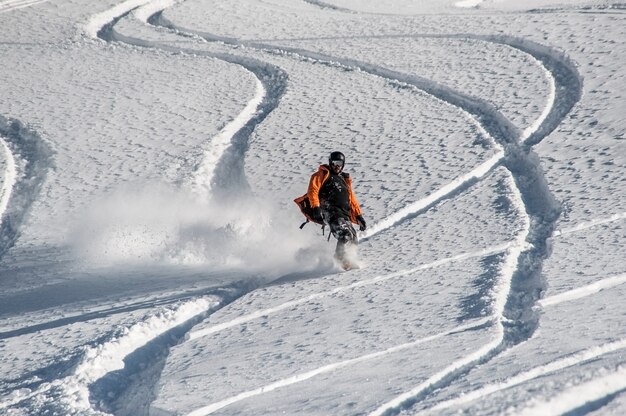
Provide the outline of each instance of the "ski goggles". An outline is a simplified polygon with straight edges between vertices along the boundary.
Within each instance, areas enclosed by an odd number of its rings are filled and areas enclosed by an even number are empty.
[[[336,166],[342,166],[344,165],[344,161],[340,160],[330,160],[331,165]]]

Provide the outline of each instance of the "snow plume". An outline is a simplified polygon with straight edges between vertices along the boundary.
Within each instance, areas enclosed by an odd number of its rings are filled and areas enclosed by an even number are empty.
[[[317,268],[323,255],[331,256],[324,242],[309,233],[299,232],[296,210],[285,211],[269,202],[250,196],[206,200],[191,192],[183,191],[164,185],[135,186],[119,190],[93,204],[77,222],[71,238],[71,244],[87,262],[97,265],[126,264],[164,264],[247,270],[252,272],[267,273],[272,275]]]

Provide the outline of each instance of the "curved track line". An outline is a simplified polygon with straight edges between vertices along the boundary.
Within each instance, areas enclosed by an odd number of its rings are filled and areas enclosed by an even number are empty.
[[[595,282],[591,284],[573,289],[569,291],[543,299],[538,302],[539,306],[546,307],[555,305],[561,303],[571,301],[595,294],[605,289],[621,285],[626,283],[626,273],[623,274],[615,275]]]
[[[411,219],[443,200],[456,196],[481,179],[504,161],[506,162],[508,152],[506,148],[514,145],[519,133],[518,129],[498,112],[493,105],[485,100],[468,96],[430,80],[415,75],[403,73],[361,61],[345,58],[340,58],[297,48],[278,47],[263,43],[240,41],[236,39],[221,37],[207,33],[179,27],[159,14],[151,23],[182,33],[193,34],[208,41],[219,42],[238,47],[242,46],[279,55],[289,55],[304,61],[313,61],[339,68],[356,69],[374,76],[415,88],[441,101],[457,108],[489,138],[495,141],[498,151],[503,146],[506,150],[497,154],[467,174],[459,177],[450,184],[436,191],[427,197],[413,203],[370,227],[369,231],[361,237],[363,241],[398,224]]]
[[[588,229],[596,226],[608,224],[612,222],[620,221],[626,219],[626,212],[615,214],[610,217],[591,220],[590,221],[581,223],[573,227],[556,231],[553,235],[555,237],[569,234]]]
[[[490,256],[496,254],[503,253],[511,247],[512,243],[507,243],[502,245],[490,247],[479,251],[463,253],[458,255],[438,260],[413,268],[392,273],[357,282],[347,286],[336,288],[330,291],[320,292],[298,299],[281,304],[274,307],[256,311],[224,323],[218,324],[208,328],[191,332],[188,339],[191,340],[213,334],[232,327],[274,314],[283,310],[344,291],[360,287],[378,283],[397,278],[457,261]],[[573,228],[567,233],[572,233],[583,230],[592,226],[609,222],[609,220],[597,220],[598,222],[591,225],[584,223],[579,226]],[[611,217],[611,222],[622,218],[621,214]],[[551,298],[546,298],[539,302],[540,304]],[[555,234],[555,237],[564,234]]]
[[[91,33],[96,32],[98,37],[107,41],[117,41],[136,46],[159,49],[164,51],[178,53],[182,52],[204,57],[209,57],[240,66],[252,73],[257,79],[257,91],[255,96],[242,113],[215,137],[211,140],[205,154],[205,159],[199,166],[200,171],[195,172],[195,182],[206,183],[206,179],[198,176],[208,170],[214,174],[210,185],[211,191],[226,190],[231,194],[242,193],[249,189],[244,170],[244,155],[248,145],[248,139],[254,130],[278,105],[287,88],[288,74],[277,66],[252,58],[222,53],[214,53],[183,48],[144,40],[123,35],[115,30],[115,24],[130,13],[132,9],[117,9],[118,15],[104,25],[102,29],[91,28]],[[144,2],[147,9],[139,12],[139,16],[145,16],[147,12],[153,10],[154,4],[139,0]],[[148,18],[148,23],[158,18],[160,12]],[[111,13],[106,13],[108,18],[112,17]],[[252,108],[255,103],[256,107]]]
[[[366,361],[380,358],[393,353],[413,348],[421,344],[428,342],[456,333],[476,329],[491,322],[493,318],[485,318],[475,322],[459,326],[450,330],[411,342],[402,344],[383,350],[327,365],[277,381],[256,389],[250,390],[211,404],[190,412],[187,416],[198,416],[207,415],[237,402],[307,380],[316,376]],[[585,350],[546,365],[537,367],[516,376],[502,383],[493,384],[440,404],[425,411],[440,410],[470,402],[493,393],[506,389],[553,372],[567,368],[612,352],[626,348],[626,339]],[[573,298],[555,296],[547,299],[552,301],[541,306],[551,306],[572,300]],[[220,327],[216,325],[210,333],[215,333],[222,329],[248,321],[242,320],[238,322],[230,321],[228,326]],[[622,275],[620,283],[611,277],[611,286],[605,284],[604,288],[619,284],[626,283],[626,275]],[[583,295],[578,297],[591,295],[597,291],[586,290]],[[266,310],[268,314],[274,311]]]
[[[6,140],[0,136],[0,144],[4,154],[6,166],[2,183],[0,190],[0,220],[3,218],[8,206],[11,195],[17,179],[17,170],[14,157],[7,144]]]
[[[469,324],[462,325],[444,332],[392,347],[385,350],[379,351],[354,358],[334,363],[286,378],[274,382],[259,388],[247,391],[217,402],[211,404],[190,412],[187,416],[202,416],[210,414],[218,410],[245,399],[266,393],[310,379],[318,375],[331,372],[352,365],[386,356],[394,353],[413,348],[419,345],[453,334],[479,328],[489,323],[491,318],[485,318]]]
[[[423,412],[440,411],[449,408],[469,403],[495,393],[521,384],[534,379],[595,359],[599,357],[619,350],[626,349],[626,339],[622,339],[617,341],[594,347],[576,353],[543,366],[536,367],[521,373],[501,383],[494,383],[464,394],[456,398],[441,403]],[[545,414],[549,414],[544,412],[538,412],[534,415]]]
[[[502,245],[490,247],[479,251],[463,253],[458,255],[434,261],[417,267],[388,274],[357,282],[348,286],[338,287],[330,291],[320,292],[312,294],[308,296],[281,304],[274,307],[256,311],[224,323],[214,325],[208,328],[191,332],[188,339],[191,340],[210,335],[232,327],[258,319],[263,318],[283,310],[315,300],[355,288],[379,283],[443,265],[459,261],[475,258],[487,257],[496,254],[503,253],[511,247],[512,243],[507,243]],[[566,233],[556,233],[555,237],[562,235],[584,230],[593,226],[620,219],[626,216],[618,213],[609,220],[596,220],[597,222],[593,224],[585,223],[571,229]],[[553,298],[551,297],[539,301],[540,305]],[[614,275],[611,279],[615,279]]]
[[[0,260],[15,243],[19,237],[20,229],[40,191],[46,178],[49,169],[52,165],[52,152],[48,145],[34,132],[17,120],[8,120],[0,115],[0,136],[4,137],[6,146],[8,146],[10,155],[9,164],[13,161],[13,168],[14,182],[11,187],[10,198],[5,191],[7,185],[3,185],[3,192],[2,203],[5,208],[2,212],[2,222],[0,226]]]
[[[580,96],[580,77],[573,71],[573,79],[579,83],[572,86],[571,79],[565,78],[564,86],[575,92],[564,97],[556,97],[556,104],[549,98],[549,111],[544,111],[537,126],[529,128],[522,137],[525,147],[519,146],[517,129],[486,101],[467,96],[423,78],[398,72],[367,63],[350,59],[338,59],[321,54],[294,48],[278,48],[271,45],[217,38],[212,35],[181,29],[213,41],[217,40],[235,45],[242,45],[272,53],[289,54],[333,65],[355,68],[370,74],[414,86],[435,97],[458,107],[475,118],[505,150],[504,165],[512,175],[528,221],[523,240],[510,250],[495,307],[500,313],[501,332],[497,339],[483,348],[459,360],[433,376],[420,386],[399,396],[377,409],[374,414],[392,413],[409,407],[421,398],[428,391],[440,387],[477,364],[488,360],[512,343],[522,342],[532,334],[539,318],[531,311],[544,285],[540,277],[541,263],[548,254],[546,242],[552,232],[560,211],[540,170],[538,158],[529,148],[540,141],[559,124]],[[525,41],[510,38],[500,37],[498,41],[520,49],[549,64],[556,54],[540,55],[535,43],[528,48]],[[546,66],[558,86],[560,66]],[[523,251],[526,241],[533,247],[529,250]],[[166,26],[182,31],[167,21]],[[502,325],[503,320],[507,320],[507,326]],[[554,93],[551,86],[550,96]]]
[[[191,189],[197,193],[206,197],[210,197],[219,163],[226,153],[231,145],[234,137],[255,115],[266,95],[266,91],[259,79],[255,76],[256,84],[256,91],[255,95],[238,116],[224,127],[219,133],[210,140],[209,146],[204,152],[204,158],[196,170],[192,180]]]
[[[329,10],[353,14],[357,14],[358,12],[345,8],[344,8],[328,3],[317,0],[301,0],[304,2],[325,10]]]
[[[626,390],[626,367],[621,366],[616,371],[609,375],[603,376],[576,386],[571,388],[544,402],[538,402],[518,413],[521,416],[529,416],[555,414],[563,415],[580,414],[586,414],[602,406],[611,399],[611,397]]]
[[[56,408],[52,413],[73,411],[72,414],[89,413],[93,412],[89,397],[89,386],[108,373],[123,368],[125,364],[123,359],[138,348],[149,343],[164,333],[174,328],[185,325],[191,326],[201,317],[217,305],[204,298],[199,298],[152,316],[126,329],[122,336],[114,338],[105,343],[86,348],[79,362],[74,368],[69,376],[46,383],[41,384],[36,390],[31,393],[0,403],[0,409],[7,408],[34,397],[38,397],[33,406],[47,408],[52,402]],[[36,408],[30,410],[39,414],[44,410]],[[44,413],[51,411],[47,409]]]
[[[469,187],[483,178],[502,162],[505,155],[505,151],[501,151],[468,173],[457,178],[448,184],[422,199],[414,202],[406,206],[384,219],[376,223],[361,235],[360,240],[364,241],[411,218],[413,218],[426,211],[440,202],[456,195]]]
[[[445,386],[453,380],[477,365],[486,362],[498,354],[507,347],[507,334],[511,329],[504,326],[509,324],[506,317],[507,307],[507,302],[513,290],[512,283],[515,275],[518,271],[518,263],[523,253],[526,249],[526,242],[532,227],[528,216],[524,215],[526,222],[523,232],[520,233],[515,241],[508,250],[508,254],[502,269],[500,278],[495,291],[496,295],[493,309],[498,331],[496,338],[476,351],[457,360],[430,377],[424,382],[412,389],[399,395],[375,409],[369,416],[377,416],[395,414],[400,411],[411,407],[432,391]],[[514,199],[513,204],[524,214],[524,205],[521,194],[516,187],[512,186]]]
[[[91,38],[96,39],[99,37],[99,33],[109,25],[110,25],[122,16],[128,13],[132,10],[143,5],[150,2],[152,0],[126,0],[126,1],[118,4],[111,8],[92,16],[87,23],[83,26],[83,30],[86,35]]]
[[[230,321],[215,325],[205,329],[191,332],[189,338],[191,340],[210,335],[235,326],[257,319],[303,304],[326,297],[332,296],[346,291],[358,288],[383,282],[388,280],[405,276],[450,263],[478,257],[484,257],[503,252],[510,248],[510,244],[503,244],[503,245],[491,247],[480,251],[460,254],[459,255],[439,260],[413,268],[356,282],[347,286],[337,287],[331,290],[323,292],[319,292],[272,307],[254,312],[234,319]]]
[[[557,128],[566,116],[579,101],[582,95],[582,78],[578,71],[574,62],[565,54],[549,47],[533,41],[504,35],[469,35],[458,36],[507,45],[532,57],[541,67],[548,76],[550,87],[548,103],[539,119],[541,123],[537,125],[534,131],[526,131],[523,138],[524,150],[528,151],[531,147],[539,143]]]
[[[48,0],[18,0],[16,1],[9,1],[0,5],[0,14],[20,9],[32,6],[50,1]]]
[[[282,95],[285,86],[278,82],[273,85],[266,81],[267,89],[261,80],[267,78],[267,73],[259,69],[262,65],[255,65],[250,62],[242,62],[226,56],[186,50],[182,48],[168,47],[159,44],[125,36],[116,32],[114,27],[117,22],[134,10],[134,17],[146,25],[152,14],[157,13],[164,8],[174,6],[176,0],[130,0],[111,9],[94,16],[85,27],[85,32],[92,36],[96,36],[106,41],[118,41],[137,46],[156,48],[169,51],[186,51],[203,56],[209,56],[242,66],[256,78],[255,95],[238,115],[209,140],[208,145],[205,149],[202,161],[197,165],[189,185],[190,189],[195,193],[209,199],[216,183],[221,181],[218,174],[220,164],[236,142],[237,135],[245,131],[247,126],[263,111],[270,113],[274,108],[267,108],[267,101],[279,100],[279,97],[267,98],[267,91]],[[282,75],[280,70],[276,69],[275,74]]]
[[[544,46],[518,39],[506,37],[486,37],[470,36],[509,45],[529,54],[543,63],[554,79],[549,96],[554,93],[553,85],[563,87],[567,94],[548,99],[548,109],[540,117],[542,121],[532,129],[527,129],[523,135],[519,135],[516,128],[486,101],[467,96],[423,78],[398,72],[367,63],[350,59],[339,59],[322,54],[294,48],[281,48],[271,45],[220,38],[204,33],[177,28],[169,22],[160,21],[163,25],[181,31],[193,33],[211,41],[221,41],[228,44],[250,47],[272,53],[289,54],[332,65],[358,69],[370,74],[414,86],[431,95],[465,111],[475,118],[504,149],[505,153],[503,164],[509,171],[514,179],[528,224],[527,231],[523,238],[532,248],[524,251],[519,243],[516,250],[511,250],[506,266],[509,270],[505,275],[506,295],[495,300],[501,312],[501,333],[498,339],[476,352],[452,364],[416,388],[399,396],[377,409],[373,414],[393,413],[411,406],[429,391],[446,385],[452,379],[482,362],[487,361],[511,344],[522,342],[531,336],[538,324],[538,316],[532,309],[545,286],[540,273],[543,260],[549,255],[547,240],[551,235],[560,212],[560,208],[550,191],[545,178],[541,172],[539,158],[529,149],[548,135],[563,119],[580,97],[581,85],[580,78],[573,65],[560,58],[557,53]],[[523,147],[517,140],[522,137]]]
[[[470,402],[491,394],[517,385],[530,380],[595,358],[602,355],[626,348],[626,338],[605,345],[588,349],[556,361],[544,366],[537,367],[513,377],[502,383],[492,384],[441,403],[425,411],[441,410]],[[544,308],[579,299],[596,294],[602,290],[626,283],[626,274],[621,274],[600,280],[589,285],[543,299],[538,304]]]

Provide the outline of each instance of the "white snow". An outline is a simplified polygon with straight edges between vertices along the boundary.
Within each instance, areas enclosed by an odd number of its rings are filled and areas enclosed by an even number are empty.
[[[17,177],[17,171],[14,157],[5,140],[0,137],[0,144],[3,151],[2,158],[2,164],[4,168],[2,179],[2,186],[0,189],[0,218],[3,216],[6,210],[11,196],[12,190],[15,184]]]
[[[456,8],[457,7],[464,8],[469,8],[476,7],[481,4],[484,0],[463,0],[465,1],[460,1],[455,3]]]
[[[588,382],[572,387],[565,391],[560,393],[555,397],[542,402],[534,403],[519,414],[526,416],[540,414],[564,414],[581,408],[581,411],[586,411],[584,405],[592,405],[594,401],[600,400],[626,389],[626,369],[621,366],[618,370],[609,375],[603,376]]]
[[[33,6],[50,0],[8,0],[6,1],[0,2],[0,13],[6,13],[11,11]]]
[[[459,0],[233,0],[226,2],[186,0],[0,0],[0,414],[16,415],[401,414],[588,414],[621,415],[626,411],[626,330],[623,300],[626,295],[626,97],[626,12],[623,5],[603,0],[549,1]],[[309,177],[333,150],[342,150],[369,228],[359,234],[360,269],[342,273],[332,261],[334,242],[313,225],[297,229],[303,219],[292,200],[305,191]]]
[[[204,158],[195,173],[194,179],[191,185],[192,191],[207,198],[211,197],[212,181],[214,180],[215,170],[220,159],[231,144],[233,137],[255,114],[265,95],[265,90],[259,79],[256,82],[256,91],[255,95],[238,116],[224,127],[218,134],[210,140],[209,148],[204,151]]]

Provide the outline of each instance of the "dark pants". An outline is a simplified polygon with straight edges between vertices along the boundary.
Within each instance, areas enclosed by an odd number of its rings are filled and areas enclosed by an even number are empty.
[[[337,244],[335,252],[335,257],[340,260],[344,260],[346,251],[350,246],[359,244],[356,232],[349,219],[347,219],[341,216],[332,216],[325,217],[332,234],[337,240]]]

